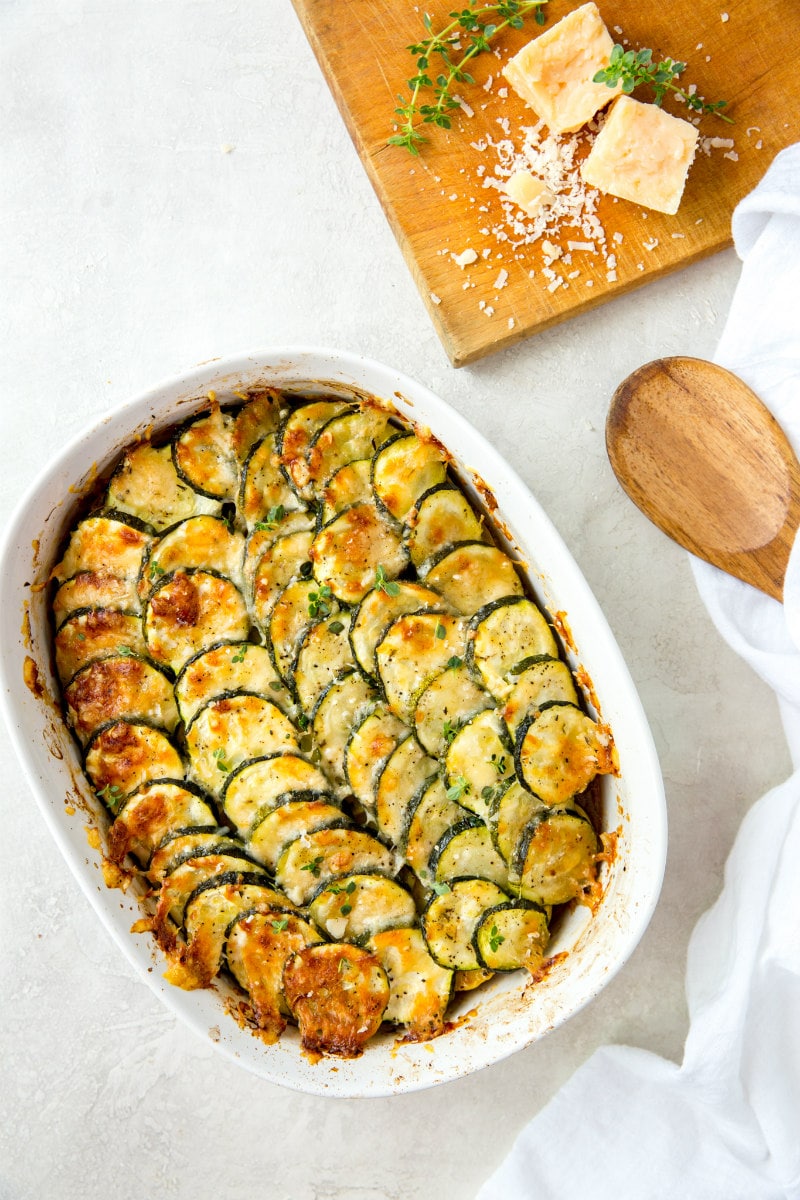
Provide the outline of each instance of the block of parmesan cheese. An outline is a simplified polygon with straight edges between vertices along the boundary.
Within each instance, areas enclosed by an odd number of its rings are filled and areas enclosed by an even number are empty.
[[[525,214],[532,217],[542,209],[553,203],[553,196],[542,180],[538,178],[526,169],[518,169],[508,179],[505,186],[506,194]]]
[[[612,195],[670,215],[676,213],[683,193],[689,168],[694,156],[698,135],[697,129],[687,121],[673,116],[653,104],[639,102],[622,95],[615,102],[581,169],[582,177],[586,183]]]
[[[582,5],[523,47],[504,67],[502,73],[521,98],[532,107],[554,133],[573,132],[585,124],[621,91],[620,84],[613,88],[592,82],[593,76],[608,64],[614,43],[605,26],[595,3],[591,2]]]

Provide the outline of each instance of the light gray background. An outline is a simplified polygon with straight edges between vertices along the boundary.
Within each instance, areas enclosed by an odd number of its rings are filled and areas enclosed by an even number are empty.
[[[446,360],[288,0],[137,0],[5,0],[0,7],[0,313],[2,422],[0,496],[4,521],[22,489],[68,438],[138,391],[201,360],[278,343],[324,344],[370,355],[419,378],[481,428],[526,480],[556,523],[599,598],[627,659],[652,724],[666,782],[670,823],[669,859],[661,903],[639,950],[596,1002],[543,1042],[480,1074],[429,1092],[366,1103],[294,1095],[249,1076],[183,1029],[139,981],[106,936],[52,844],[2,730],[2,868],[0,878],[0,1194],[2,1200],[153,1197],[379,1200],[467,1200],[508,1150],[516,1133],[596,1046],[623,1041],[679,1059],[686,1030],[683,978],[686,943],[695,920],[719,892],[723,863],[744,810],[788,771],[788,757],[771,694],[721,642],[697,597],[685,555],[647,523],[619,490],[606,459],[603,428],[609,396],[628,371],[660,354],[712,355],[739,274],[731,251],[457,373]]]

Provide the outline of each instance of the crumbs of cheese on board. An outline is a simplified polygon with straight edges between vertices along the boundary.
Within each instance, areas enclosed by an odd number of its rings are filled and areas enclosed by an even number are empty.
[[[459,254],[450,254],[453,260],[462,270],[467,266],[476,262],[478,258],[477,252],[472,248],[467,248]]]

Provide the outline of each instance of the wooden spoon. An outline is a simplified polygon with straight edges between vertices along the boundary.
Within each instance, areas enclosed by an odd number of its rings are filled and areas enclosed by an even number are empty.
[[[790,550],[800,522],[800,466],[780,426],[749,387],[727,370],[698,358],[674,357],[647,363],[623,381],[613,396],[606,424],[606,444],[612,468],[626,493],[651,521],[687,550],[780,600]]]

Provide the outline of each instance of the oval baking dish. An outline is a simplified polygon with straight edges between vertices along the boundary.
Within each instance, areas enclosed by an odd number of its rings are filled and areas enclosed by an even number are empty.
[[[665,858],[666,826],[663,787],[649,729],[634,688],[606,622],[573,560],[536,501],[491,446],[454,411],[414,381],[371,361],[326,350],[289,348],[213,363],[163,385],[127,405],[73,443],[33,486],[10,526],[2,560],[3,673],[8,723],[45,819],[92,905],[141,976],[184,1021],[250,1070],[278,1083],[304,1091],[345,1096],[385,1095],[430,1086],[476,1070],[533,1041],[586,1004],[625,962],[646,927],[659,894]],[[300,396],[331,395],[357,401],[372,397],[396,410],[409,424],[429,431],[446,447],[466,494],[489,513],[495,533],[510,552],[526,564],[534,595],[562,636],[569,662],[602,723],[612,729],[619,767],[599,782],[599,824],[610,850],[601,870],[602,897],[592,906],[569,906],[554,928],[549,967],[535,983],[526,972],[500,973],[478,991],[459,995],[448,1011],[448,1031],[428,1043],[403,1042],[402,1031],[379,1032],[359,1059],[314,1059],[302,1053],[296,1029],[290,1027],[277,1044],[267,1046],[232,1016],[239,999],[235,987],[220,977],[212,988],[183,992],[163,979],[166,963],[148,936],[130,932],[143,913],[133,893],[97,888],[98,869],[104,869],[103,848],[108,820],[82,773],[80,752],[61,715],[51,653],[52,638],[46,582],[94,479],[108,476],[123,448],[137,438],[179,425],[206,407],[210,392],[224,405],[261,386]],[[87,844],[87,810],[99,834]]]

